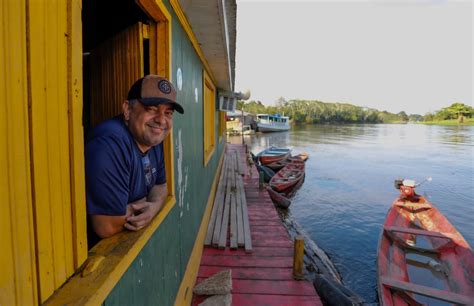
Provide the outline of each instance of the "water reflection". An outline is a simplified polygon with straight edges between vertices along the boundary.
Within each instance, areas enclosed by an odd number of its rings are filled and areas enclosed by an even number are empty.
[[[375,266],[378,238],[387,210],[399,191],[393,189],[393,180],[397,178],[410,178],[420,181],[427,177],[432,177],[433,181],[418,188],[418,192],[426,195],[457,228],[471,245],[474,241],[474,232],[471,225],[474,211],[474,169],[473,152],[474,127],[451,127],[416,125],[327,125],[294,127],[290,132],[263,134],[243,138],[253,152],[257,153],[269,146],[292,146],[296,152],[306,151],[310,153],[310,157],[306,164],[306,181],[293,200],[290,213],[305,229],[317,243],[329,253],[348,285],[369,302],[376,302],[376,277]]]
[[[437,129],[439,130],[433,134],[437,137],[437,141],[441,143],[449,145],[453,145],[453,148],[457,148],[460,144],[462,146],[466,145],[469,146],[473,146],[473,141],[472,128],[464,126],[449,126],[442,129]]]

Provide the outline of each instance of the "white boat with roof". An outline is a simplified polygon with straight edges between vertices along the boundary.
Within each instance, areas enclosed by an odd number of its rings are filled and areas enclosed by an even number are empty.
[[[276,114],[277,115],[261,114],[257,114],[257,118],[256,122],[257,122],[258,131],[263,132],[270,132],[287,131],[290,129],[289,122],[289,117]]]

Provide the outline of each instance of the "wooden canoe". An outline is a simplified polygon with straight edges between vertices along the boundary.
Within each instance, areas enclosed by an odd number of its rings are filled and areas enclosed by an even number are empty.
[[[291,204],[291,200],[285,196],[285,195],[274,190],[271,187],[267,186],[265,188],[269,194],[272,201],[276,206],[283,209],[287,209]]]
[[[328,275],[314,273],[314,277],[313,284],[318,293],[322,299],[326,302],[324,305],[358,306],[367,305],[364,300],[348,288],[338,281]]]
[[[299,159],[305,162],[309,157],[309,153],[305,152],[303,152],[294,156],[292,156],[292,158],[297,159]]]
[[[274,162],[265,165],[270,168],[274,171],[278,171],[288,164],[288,163],[293,162],[291,161],[297,162],[299,161],[304,162],[308,159],[309,155],[309,154],[305,152],[300,154],[299,154],[286,159],[284,159]]]
[[[439,210],[423,196],[415,195],[408,199],[401,196],[394,201],[388,213],[380,236],[377,259],[378,289],[380,304],[386,306],[397,305],[433,305],[442,301],[449,304],[474,305],[474,256],[472,250],[464,238]]]
[[[258,163],[255,164],[258,170],[258,171],[263,173],[263,178],[265,183],[268,183],[275,174],[275,172],[270,168],[264,165],[262,165]]]
[[[305,166],[304,162],[290,162],[273,176],[269,183],[271,187],[275,190],[279,192],[287,192],[300,181],[304,178]]]
[[[282,169],[285,165],[289,163],[289,159],[284,159],[282,160],[266,164],[265,166],[266,166],[274,171],[278,171]]]
[[[302,185],[304,183],[305,177],[305,173],[303,173],[303,175],[301,179],[294,185],[290,188],[283,191],[283,194],[288,198],[293,198],[295,195],[297,191]]]
[[[299,154],[289,157],[291,158],[284,159],[274,162],[264,165],[266,166],[274,171],[278,171],[292,161],[304,161],[304,162],[309,158],[309,154],[305,152]]]
[[[299,180],[296,184],[289,188],[281,192],[272,189],[270,186],[266,186],[266,188],[271,198],[273,203],[278,207],[283,209],[287,209],[291,204],[292,203],[291,198],[293,198],[297,191],[302,185],[304,181],[304,175],[306,174],[303,174],[303,178]]]
[[[291,149],[287,148],[283,148],[271,147],[265,150],[264,150],[257,155],[258,159],[259,159],[260,163],[264,165],[279,161],[284,160],[290,157],[291,153]]]

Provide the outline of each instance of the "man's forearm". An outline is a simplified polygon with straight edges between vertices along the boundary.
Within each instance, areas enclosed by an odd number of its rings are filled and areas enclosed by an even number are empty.
[[[90,218],[91,218],[92,226],[97,235],[101,238],[107,238],[119,232],[123,231],[125,221],[128,216],[129,215],[119,216],[95,215],[91,215]]]
[[[127,204],[126,214],[122,216],[97,215],[90,215],[90,219],[92,224],[93,229],[100,238],[107,238],[111,236],[124,230],[125,228],[124,226],[127,221],[127,218],[133,215],[133,211],[131,205],[138,205],[144,203],[147,199],[143,198],[131,203]]]
[[[149,224],[162,208],[166,200],[168,193],[166,183],[161,185],[156,185],[151,189],[146,201],[142,203],[136,204],[131,204],[132,211],[135,211],[136,213],[126,219],[125,228],[134,231],[138,230]]]
[[[157,209],[156,213],[161,209],[165,202],[168,195],[168,192],[166,183],[160,185],[156,185],[151,189],[147,199],[148,202],[153,202],[155,206]]]

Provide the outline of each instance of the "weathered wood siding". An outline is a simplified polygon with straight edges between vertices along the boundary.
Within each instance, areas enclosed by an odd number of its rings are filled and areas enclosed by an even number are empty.
[[[5,250],[0,257],[2,269],[0,280],[0,305],[32,305],[43,302],[73,274],[87,257],[84,178],[82,120],[82,64],[81,2],[76,0],[63,1],[4,1],[0,7],[0,20],[2,27],[0,38],[0,65],[2,72],[0,88],[3,95],[0,104],[0,165],[3,172],[0,185],[4,213],[0,225],[0,240]]]
[[[172,13],[172,80],[178,92],[178,99],[185,109],[185,115],[175,114],[173,133],[175,162],[174,162],[176,205],[141,252],[105,301],[104,305],[136,305],[140,304],[173,305],[190,256],[205,209],[224,145],[224,138],[219,137],[219,120],[220,112],[214,107],[215,123],[215,137],[216,149],[206,166],[204,165],[203,132],[204,128],[203,99],[203,66],[190,41],[175,14]],[[179,68],[182,74],[182,90],[179,89],[177,74]],[[172,8],[168,5],[169,12],[174,12]],[[197,87],[198,96],[197,102],[195,92]]]
[[[26,14],[24,1],[10,2],[0,4],[0,18],[2,26],[0,33],[0,64],[2,77],[0,83],[0,93],[1,97],[0,110],[0,165],[3,175],[0,176],[0,194],[2,198],[1,208],[3,212],[0,223],[0,239],[3,250],[0,256],[0,265],[2,269],[0,276],[0,304],[21,305],[29,305],[35,302],[37,294],[34,243],[33,213],[31,205],[31,184],[28,109],[26,32]]]
[[[136,23],[106,41],[94,49],[91,53],[91,121],[91,125],[94,126],[110,118],[122,113],[122,101],[127,97],[128,91],[132,84],[138,79],[144,75],[143,66],[143,50],[142,23]]]

